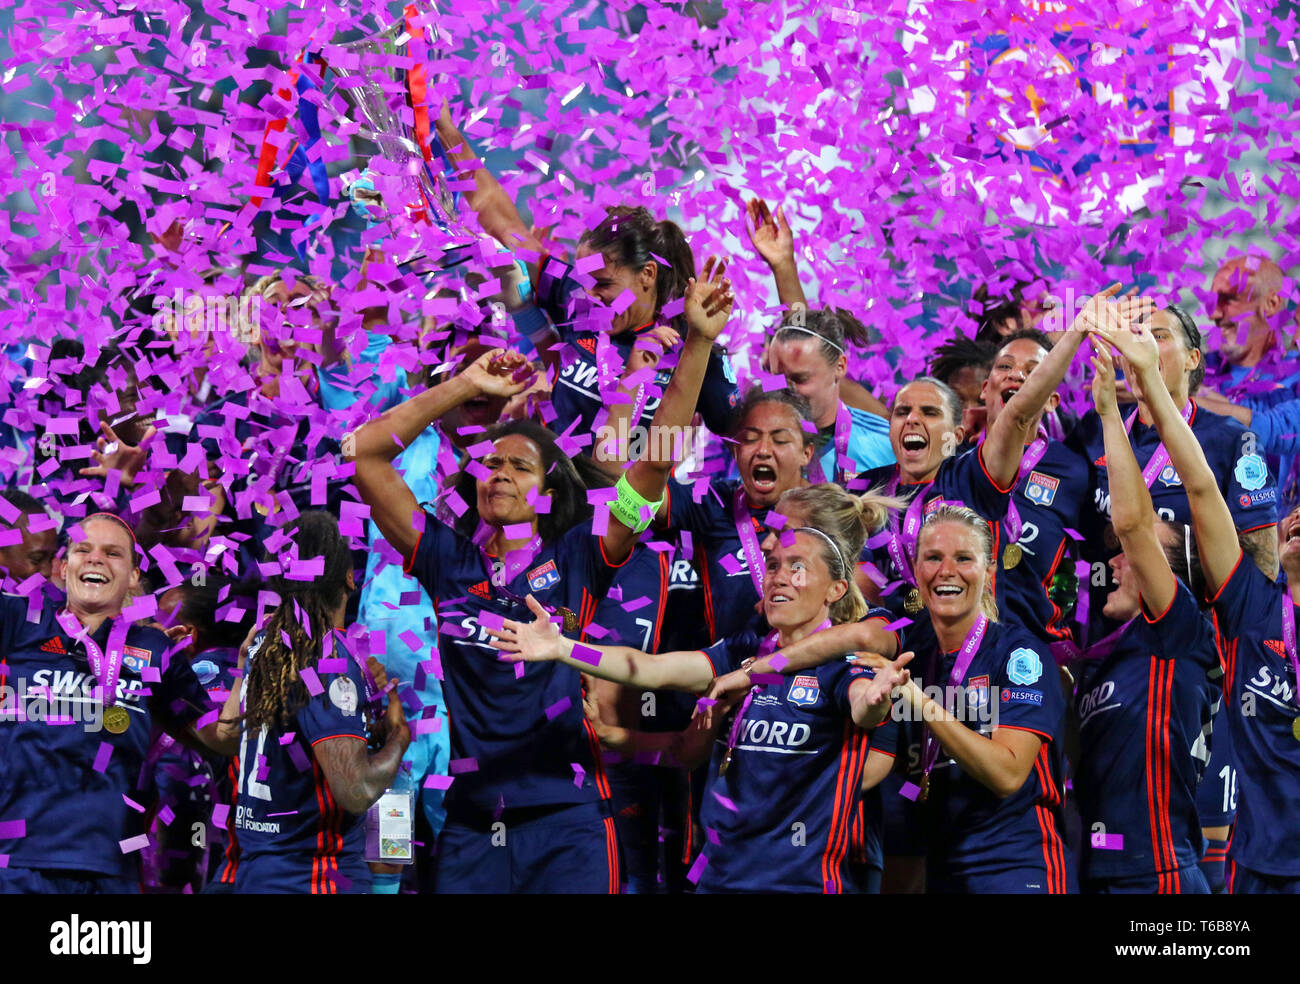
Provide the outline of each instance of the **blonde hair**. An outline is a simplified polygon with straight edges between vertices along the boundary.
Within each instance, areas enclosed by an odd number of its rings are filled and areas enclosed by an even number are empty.
[[[944,502],[925,517],[918,539],[918,547],[927,529],[949,522],[964,526],[976,534],[980,544],[980,553],[985,563],[986,571],[993,567],[993,539],[989,522],[973,510],[963,505]],[[980,599],[980,611],[991,621],[998,621],[998,608],[991,588],[992,580],[986,576],[982,595]]]
[[[836,624],[857,621],[867,613],[868,606],[855,581],[854,572],[868,535],[881,529],[887,521],[890,509],[902,508],[902,502],[870,492],[862,496],[851,495],[838,485],[825,483],[789,490],[782,495],[775,507],[776,512],[783,513],[788,509],[797,509],[802,519],[801,525],[821,533],[828,539],[817,537],[822,546],[822,556],[834,580],[847,580],[848,588],[844,596],[830,606],[830,618]]]

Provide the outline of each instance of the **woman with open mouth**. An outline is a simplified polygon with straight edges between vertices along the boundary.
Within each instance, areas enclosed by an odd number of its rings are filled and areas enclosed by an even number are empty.
[[[853,652],[862,645],[866,604],[852,579],[854,562],[864,539],[866,510],[854,506],[856,528],[823,530],[809,526],[789,526],[765,544],[763,612],[770,630],[762,635],[749,630],[720,640],[702,651],[650,654],[624,647],[580,646],[561,635],[544,607],[530,596],[527,600],[535,621],[508,620],[492,632],[500,649],[527,663],[558,662],[628,686],[704,691],[718,675],[733,671],[756,656],[812,651],[824,662],[805,674],[758,681],[736,711],[724,740],[715,743],[701,816],[709,841],[696,868],[700,892],[853,892],[859,889],[846,864],[865,771],[884,775],[893,756],[875,749],[875,728],[887,718],[892,689],[907,679],[907,654],[872,671],[834,656]],[[851,498],[841,490],[823,484],[822,494]]]
[[[1224,534],[1233,528],[1232,514],[1204,449],[1164,385],[1149,330],[1134,334],[1117,331],[1108,339],[1121,354],[1140,385],[1161,440],[1185,487],[1208,594],[1214,606],[1229,681],[1224,712],[1216,720],[1226,722],[1238,776],[1236,823],[1228,851],[1228,890],[1233,894],[1279,893],[1300,894],[1300,828],[1294,820],[1300,812],[1300,714],[1296,623],[1300,620],[1300,508],[1293,509],[1280,523],[1280,560],[1286,583],[1271,581],[1250,561],[1236,537]]]
[[[166,658],[174,646],[161,630],[133,622],[123,608],[140,578],[138,547],[130,527],[116,515],[97,512],[74,526],[61,570],[67,593],[67,604],[48,602],[29,617],[28,599],[14,595],[0,595],[0,689],[8,694],[0,713],[0,854],[7,855],[7,867],[0,867],[0,894],[53,893],[98,894],[139,892],[138,851],[149,843],[137,799],[145,799],[139,785],[151,778],[142,770],[155,726],[183,740],[193,740],[224,756],[238,752],[239,681],[219,712],[184,657]]]
[[[443,687],[451,722],[452,776],[446,800],[447,821],[437,841],[431,885],[437,892],[618,892],[618,857],[607,802],[610,793],[593,733],[585,720],[580,675],[564,666],[517,669],[498,660],[486,632],[504,616],[523,614],[525,594],[541,597],[571,635],[583,629],[660,504],[672,460],[642,459],[633,463],[617,484],[599,535],[583,514],[588,492],[552,432],[529,421],[515,421],[490,430],[445,497],[447,507],[458,516],[453,527],[421,508],[392,462],[399,450],[450,409],[483,394],[508,398],[527,387],[532,368],[520,354],[493,349],[456,376],[408,400],[358,429],[347,443],[356,463],[356,484],[382,534],[436,602]],[[733,302],[729,283],[711,261],[712,278],[689,286],[684,309],[690,328],[676,371],[655,418],[655,426],[681,428],[690,422],[713,343],[728,319]],[[511,830],[504,850],[496,841],[500,823]]]
[[[990,522],[995,557],[1004,554],[1003,520],[1008,516],[1011,492],[1018,482],[1024,455],[1039,426],[1042,413],[1056,393],[1084,334],[1102,315],[1104,303],[1120,288],[1116,283],[1081,311],[1067,331],[1068,338],[1054,346],[1027,376],[998,390],[998,411],[987,424],[983,440],[972,451],[958,453],[964,437],[961,401],[951,389],[932,377],[920,377],[900,388],[891,407],[890,436],[896,459],[895,465],[873,470],[858,478],[852,488],[883,488],[886,495],[904,497],[910,503],[903,514],[890,518],[890,535],[872,551],[870,576],[882,593],[882,604],[899,614],[914,616],[920,611],[921,597],[912,566],[921,522],[940,502],[961,503]],[[996,588],[996,566],[990,578]]]
[[[917,803],[913,818],[925,855],[925,890],[930,893],[1063,893],[1073,890],[1072,862],[1062,838],[1065,702],[1055,667],[1045,647],[1023,628],[997,621],[991,586],[993,536],[985,519],[966,507],[944,503],[926,517],[917,542],[916,576],[933,642],[914,645],[913,678],[904,685],[899,697],[903,732],[898,737],[899,748],[918,743],[921,753],[900,792]],[[940,688],[921,687],[920,679]]]
[[[1214,630],[1198,604],[1205,587],[1189,530],[1158,521],[1117,405],[1110,343],[1098,335],[1094,339],[1092,396],[1104,429],[1112,522],[1122,550],[1110,563],[1117,585],[1106,600],[1104,615],[1122,625],[1111,636],[1089,646],[1072,665],[1079,682],[1075,692],[1080,742],[1073,783],[1085,835],[1079,880],[1084,893],[1210,894],[1210,887],[1198,864],[1202,856],[1202,834],[1197,808],[1197,788],[1210,757],[1212,718],[1222,696],[1223,676]],[[1121,338],[1132,352],[1133,330],[1126,324],[1108,332],[1105,338]],[[1148,327],[1141,325],[1143,336],[1155,346]]]

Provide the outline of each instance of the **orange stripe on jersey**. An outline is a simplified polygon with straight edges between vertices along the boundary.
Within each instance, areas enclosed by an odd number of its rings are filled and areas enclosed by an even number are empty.
[[[605,772],[599,741],[590,723],[584,715],[583,720],[583,727],[587,736],[593,759],[593,776],[597,789],[600,799],[606,799],[612,796],[607,776]]]
[[[868,736],[849,721],[845,724],[845,730],[836,780],[830,831],[821,866],[824,892],[842,893],[841,865],[849,845],[851,828],[858,799],[857,793],[860,787],[861,768]]]
[[[704,599],[704,611],[709,638],[713,642],[718,641],[718,634],[716,630],[716,616],[714,611],[709,569],[706,550],[697,545],[695,548],[698,559],[697,567]]]
[[[1051,605],[1052,612],[1044,627],[1045,631],[1055,638],[1062,639],[1069,638],[1071,634],[1068,628],[1056,625],[1062,616],[1060,608],[1051,597],[1050,586],[1065,553],[1067,540],[1062,540],[1046,575],[1041,582],[1045,596]]]
[[[618,849],[615,825],[612,818],[604,818],[609,876],[609,894],[614,895],[620,894],[620,877]]]
[[[1050,808],[1041,804],[1036,804],[1036,815],[1043,841],[1043,851],[1049,893],[1062,894],[1066,892],[1066,867],[1063,844],[1056,827],[1055,816]],[[1040,796],[1054,805],[1059,804],[1060,798],[1051,776],[1047,746],[1042,744],[1034,763],[1034,771],[1038,778],[1040,786]]]
[[[227,824],[227,829],[229,838],[225,853],[226,864],[219,877],[219,883],[233,885],[239,862],[239,850],[235,822],[237,816],[239,759],[237,755],[231,757],[228,767],[228,776],[230,780],[232,792]]]
[[[658,608],[653,633],[651,652],[658,653],[660,646],[660,640],[662,627],[666,612],[670,574],[669,553],[662,550],[659,554],[660,580],[660,589],[658,597]]]

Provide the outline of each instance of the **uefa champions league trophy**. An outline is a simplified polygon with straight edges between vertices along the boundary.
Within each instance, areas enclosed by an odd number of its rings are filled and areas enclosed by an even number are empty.
[[[411,72],[384,62],[411,57],[407,22],[399,20],[372,37],[331,47],[345,52],[348,57],[332,59],[331,70],[336,78],[335,90],[349,103],[351,120],[357,125],[356,134],[378,146],[378,156],[393,166],[373,169],[352,184],[349,192],[357,211],[373,223],[386,215],[400,216],[404,210],[413,223],[394,223],[394,231],[403,242],[394,244],[394,257],[400,265],[415,264],[415,270],[442,268],[455,262],[455,250],[476,238],[456,221],[456,201],[439,167],[439,161],[447,162],[431,125],[438,108],[430,108],[429,138],[431,159],[427,162],[412,125],[403,121],[392,105],[403,105],[397,94],[406,93],[405,105],[413,109]],[[420,15],[426,18],[432,7],[420,3]],[[430,28],[436,45],[441,38],[436,26]],[[433,228],[418,226],[422,216]],[[393,199],[401,202],[395,209]]]

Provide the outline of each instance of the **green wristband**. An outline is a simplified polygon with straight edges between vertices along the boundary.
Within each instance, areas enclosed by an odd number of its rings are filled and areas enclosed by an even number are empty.
[[[610,515],[637,533],[641,533],[650,526],[664,501],[663,497],[656,503],[645,498],[633,488],[624,473],[619,479],[615,487],[617,497],[609,503]],[[647,506],[649,511],[643,518]]]

